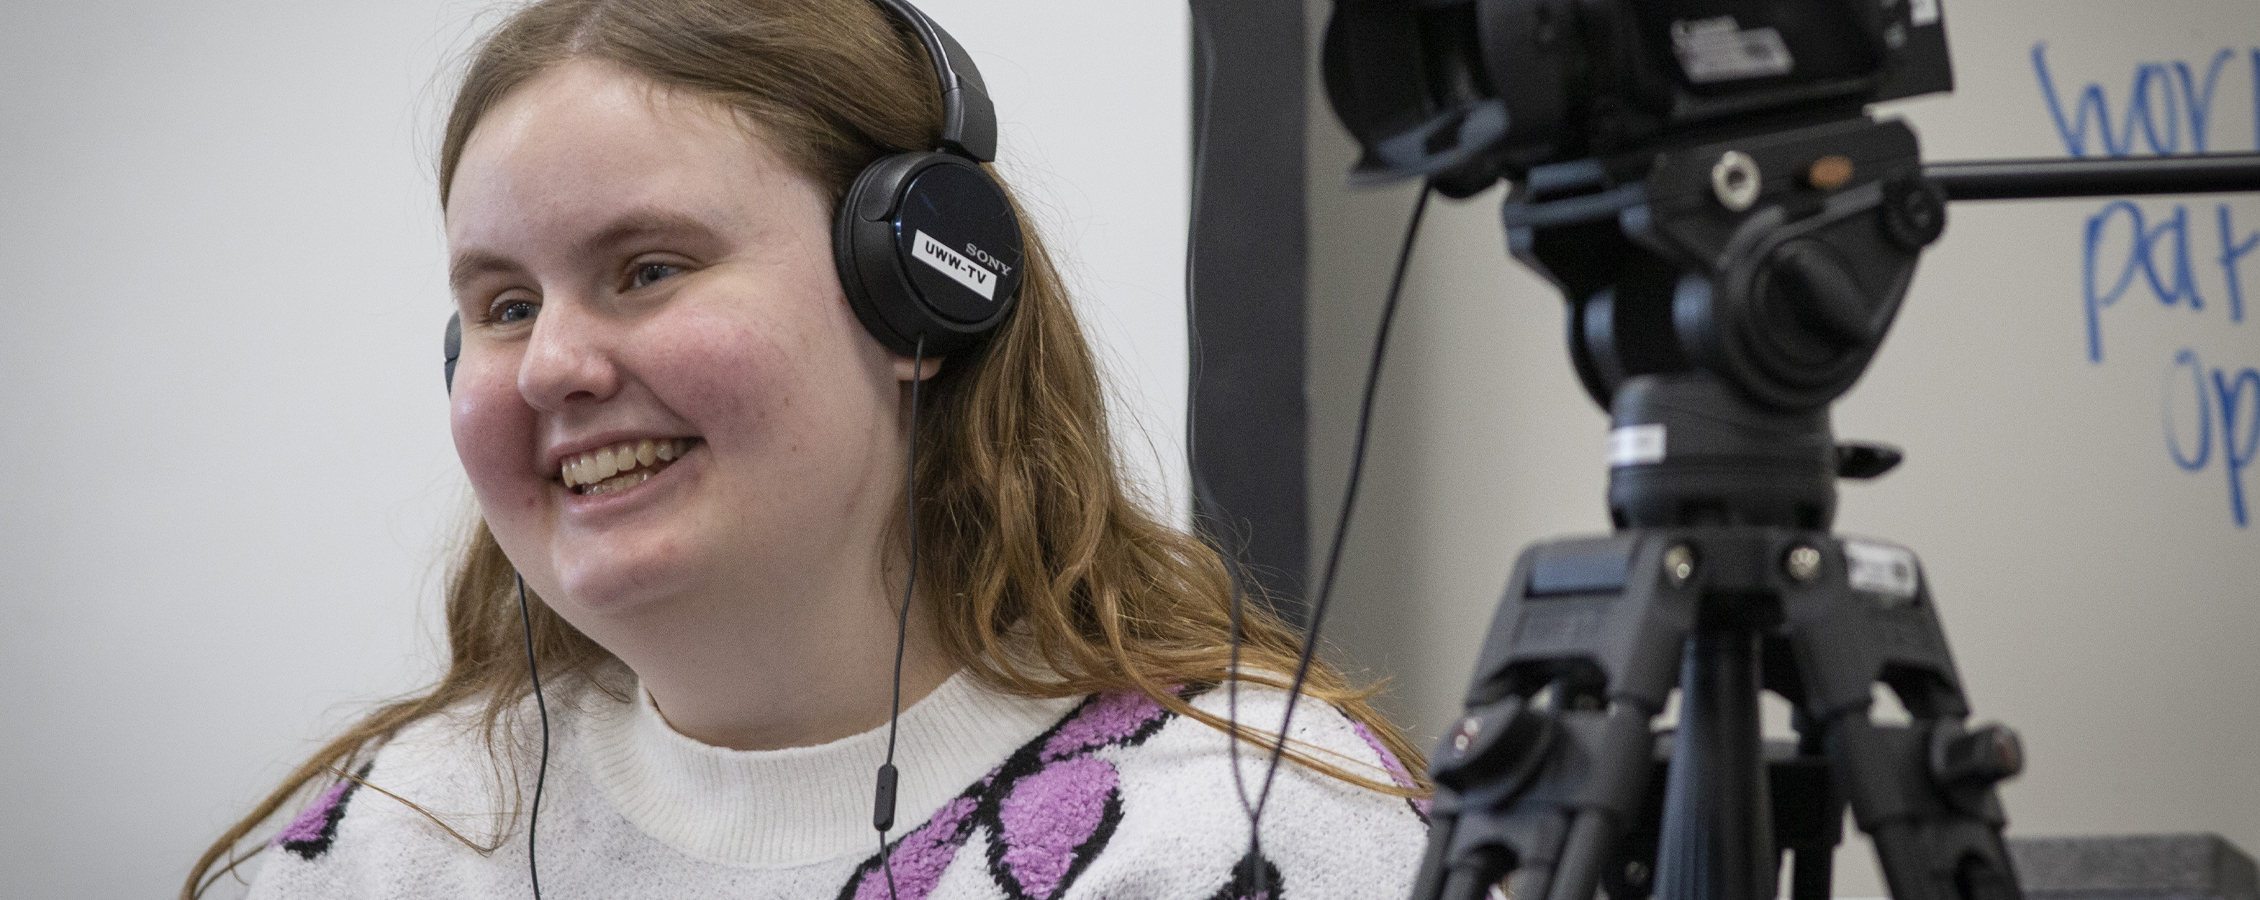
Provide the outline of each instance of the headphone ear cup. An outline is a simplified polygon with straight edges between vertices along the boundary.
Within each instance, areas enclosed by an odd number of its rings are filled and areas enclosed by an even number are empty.
[[[1003,189],[975,163],[949,153],[927,152],[890,155],[868,165],[851,186],[835,218],[834,251],[842,287],[857,317],[877,340],[899,355],[913,355],[923,337],[926,357],[941,357],[968,348],[999,327],[1016,305],[1025,253],[1020,224]]]
[[[445,330],[443,349],[445,382],[450,396],[452,392],[452,380],[460,354],[461,342],[461,327],[460,312],[451,315]]]

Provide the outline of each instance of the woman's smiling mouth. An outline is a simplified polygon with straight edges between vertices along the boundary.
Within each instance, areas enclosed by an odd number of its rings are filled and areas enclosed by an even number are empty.
[[[560,478],[567,490],[582,496],[596,496],[634,487],[671,465],[699,442],[698,437],[628,441],[565,459],[560,465]]]

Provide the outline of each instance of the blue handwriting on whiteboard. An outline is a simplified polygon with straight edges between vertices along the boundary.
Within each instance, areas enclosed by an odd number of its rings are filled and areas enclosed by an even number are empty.
[[[2189,204],[2140,204],[2121,200],[2108,202],[2086,219],[2083,240],[2083,293],[2087,356],[2092,365],[2104,362],[2104,312],[2131,293],[2156,301],[2136,306],[2176,312],[2178,320],[2213,328],[2244,323],[2246,262],[2260,255],[2260,231],[2239,228],[2231,204],[2215,204],[2210,230],[2200,216],[2194,228]],[[2040,93],[2058,138],[2071,157],[2211,152],[2216,119],[2215,97],[2222,74],[2238,53],[2223,47],[2196,65],[2186,59],[2135,63],[2117,107],[2102,83],[2087,80],[2067,95],[2050,66],[2045,43],[2034,43],[2030,56]],[[2195,350],[2184,347],[2167,368],[2162,414],[2167,455],[2180,470],[2196,473],[2218,464],[2224,475],[2231,518],[2240,529],[2251,522],[2244,475],[2260,454],[2260,368],[2206,367]],[[2255,146],[2260,146],[2260,48],[2249,49],[2254,93],[2252,120]],[[2218,265],[2220,292],[2210,310],[2198,274]]]
[[[2243,475],[2260,449],[2260,369],[2246,368],[2234,372],[2218,367],[2207,370],[2194,350],[2185,347],[2178,352],[2168,374],[2168,395],[2163,414],[2167,448],[2176,465],[2188,472],[2202,471],[2211,464],[2216,446],[2213,437],[2218,432],[2221,464],[2226,477],[2231,516],[2240,529],[2249,523]],[[2194,440],[2186,443],[2177,411],[2190,413],[2195,425]],[[2192,390],[2185,396],[2175,389],[2182,373],[2173,370],[2186,370]]]
[[[2083,248],[2083,283],[2088,359],[2098,364],[2104,360],[2102,310],[2115,305],[2128,292],[2140,286],[2162,307],[2185,307],[2192,313],[2202,312],[2206,305],[2196,279],[2197,262],[2191,232],[2188,206],[2174,205],[2170,214],[2152,216],[2132,201],[2111,201],[2086,221]],[[2238,232],[2230,204],[2217,204],[2215,214],[2218,253],[2204,262],[2221,266],[2226,295],[2226,315],[2231,324],[2245,321],[2242,268],[2246,258],[2260,251],[2260,232]],[[2117,225],[2123,224],[2128,239],[2124,256],[2104,254]]]
[[[2134,70],[2122,114],[2115,124],[2107,94],[2099,83],[2089,82],[2080,89],[2075,107],[2068,112],[2046,60],[2046,43],[2034,44],[2031,59],[2046,105],[2069,155],[2085,158],[2090,152],[2091,123],[2104,155],[2116,157],[2136,153],[2138,132],[2144,149],[2157,155],[2185,152],[2181,142],[2185,128],[2191,141],[2186,152],[2208,153],[2215,90],[2222,70],[2236,55],[2230,48],[2219,49],[2207,63],[2201,79],[2187,61],[2140,63]],[[2260,79],[2260,49],[2252,50],[2256,76]]]

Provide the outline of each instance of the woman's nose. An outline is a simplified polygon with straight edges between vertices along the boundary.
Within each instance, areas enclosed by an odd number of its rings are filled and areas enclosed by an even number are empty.
[[[561,412],[573,406],[604,401],[617,391],[621,377],[609,341],[612,331],[602,317],[574,302],[553,302],[546,304],[536,319],[518,373],[518,390],[530,406],[550,412]]]

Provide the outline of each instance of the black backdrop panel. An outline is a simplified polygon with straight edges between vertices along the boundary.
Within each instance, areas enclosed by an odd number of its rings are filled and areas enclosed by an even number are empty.
[[[1196,43],[1192,81],[1196,154],[1202,180],[1196,191],[1195,301],[1191,314],[1190,464],[1195,484],[1196,511],[1206,532],[1291,622],[1303,619],[1308,546],[1305,374],[1306,242],[1305,165],[1305,11],[1301,0],[1193,0],[1194,13],[1212,41],[1214,72],[1208,72]],[[1214,108],[1203,110],[1203,79],[1210,77],[1206,99]]]

